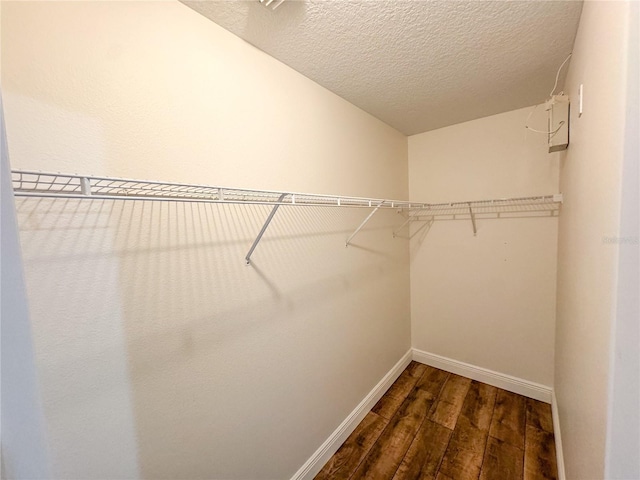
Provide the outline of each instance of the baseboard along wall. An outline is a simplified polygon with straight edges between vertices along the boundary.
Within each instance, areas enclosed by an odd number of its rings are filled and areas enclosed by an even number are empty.
[[[552,393],[552,403],[551,401],[554,436],[556,451],[556,456],[558,475],[558,480],[566,480],[566,476],[562,446],[560,422],[557,401],[554,390]]]
[[[403,356],[365,397],[360,403],[305,463],[291,478],[291,480],[312,480],[316,475],[355,429],[362,420],[410,363],[413,355],[412,349],[409,349]]]
[[[437,368],[469,378],[531,398],[551,404],[558,475],[558,480],[566,480],[558,407],[555,393],[551,387],[532,382],[508,375],[420,350],[413,348],[413,360]]]
[[[412,360],[421,363],[497,387],[515,393],[547,403],[551,403],[552,409],[558,471],[558,480],[566,480],[564,468],[558,411],[554,393],[551,387],[532,382],[505,374],[420,350],[411,348],[391,369],[305,463],[291,478],[291,480],[311,480],[316,475],[388,389]]]
[[[550,387],[470,364],[435,354],[416,349],[413,349],[413,360],[452,373],[478,381],[515,393],[550,404],[552,400],[552,388]]]

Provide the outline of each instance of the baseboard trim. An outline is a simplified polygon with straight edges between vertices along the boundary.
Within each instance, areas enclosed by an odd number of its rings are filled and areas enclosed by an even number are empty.
[[[403,356],[380,381],[317,450],[291,478],[291,480],[312,480],[315,475],[320,471],[325,464],[344,442],[362,420],[408,365],[412,359],[413,352],[411,348]]]
[[[552,403],[552,388],[550,387],[487,369],[435,354],[416,349],[413,349],[413,360],[437,368],[469,378],[516,393],[547,403]]]
[[[556,450],[556,456],[558,475],[558,480],[566,480],[566,476],[562,444],[559,414],[555,390],[552,393],[552,400],[551,404],[555,444]]]

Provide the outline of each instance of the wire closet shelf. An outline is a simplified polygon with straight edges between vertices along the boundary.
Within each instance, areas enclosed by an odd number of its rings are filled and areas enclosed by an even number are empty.
[[[274,205],[308,206],[377,207],[381,208],[408,209],[415,205],[409,202],[358,197],[247,189],[130,179],[18,170],[12,170],[12,180],[15,196],[66,198],[168,201]]]
[[[302,206],[316,206],[373,207],[409,210],[417,217],[422,216],[468,214],[469,205],[478,214],[496,209],[529,209],[537,207],[557,208],[562,201],[562,194],[446,203],[428,203],[386,199],[247,189],[204,185],[128,179],[112,177],[90,176],[22,170],[12,170],[12,184],[16,196],[66,198],[173,201]]]
[[[214,186],[153,181],[20,170],[12,170],[12,183],[15,195],[21,197],[111,200],[133,200],[195,202],[225,204],[242,204],[271,205],[272,209],[245,258],[247,265],[251,260],[251,256],[280,206],[353,207],[373,209],[346,241],[347,247],[379,209],[395,209],[407,217],[400,229],[414,220],[467,217],[471,220],[474,236],[477,232],[476,217],[485,214],[496,214],[520,212],[556,212],[562,202],[562,194],[527,197],[434,204],[384,199],[261,190],[254,190]]]
[[[562,194],[551,195],[509,198],[446,203],[428,204],[414,205],[411,210],[414,217],[430,217],[449,216],[466,215],[470,214],[470,207],[474,215],[524,212],[549,211],[557,211],[563,201]]]

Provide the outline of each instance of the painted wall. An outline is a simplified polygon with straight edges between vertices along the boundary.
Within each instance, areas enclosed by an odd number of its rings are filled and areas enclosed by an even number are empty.
[[[640,273],[640,251],[638,247],[640,235],[640,199],[639,195],[640,173],[640,140],[638,136],[640,127],[640,5],[635,1],[630,6],[628,41],[629,48],[627,52],[624,158],[622,170],[621,214],[616,309],[616,317],[612,336],[607,439],[605,457],[605,478],[614,479],[640,478],[640,348]]]
[[[411,247],[412,344],[415,348],[548,386],[553,383],[557,218],[546,215],[542,217],[477,220],[478,232],[474,238],[470,220],[437,221],[429,229],[418,223],[413,225]],[[480,119],[409,137],[409,162],[410,198],[434,203],[550,194],[558,192],[559,160],[557,154],[547,154],[546,136],[527,131],[524,127],[532,107]],[[538,107],[529,120],[532,127],[544,130],[546,113]]]
[[[584,6],[565,87],[570,96],[577,98],[579,85],[584,84],[584,113],[580,118],[575,107],[571,110],[571,144],[561,162],[561,189],[566,197],[559,223],[557,328],[556,333],[555,386],[560,418],[567,479],[604,478],[605,450],[611,358],[612,353],[613,321],[616,315],[616,296],[619,255],[630,247],[620,245],[621,175],[624,155],[627,71],[631,53],[629,32],[630,2],[586,2]]]
[[[391,229],[402,221],[394,211],[380,212],[348,249],[343,242],[369,211],[365,210],[281,208],[253,257],[255,265],[247,268],[242,260],[269,210],[263,207],[97,201],[19,200],[17,205],[36,358],[54,476],[69,478],[161,478],[288,479],[410,347],[408,244],[391,236]],[[407,138],[176,2],[6,2],[2,14],[2,78],[12,167],[247,187],[396,198],[407,197]]]
[[[640,478],[640,348],[640,273],[640,251],[638,247],[640,235],[640,199],[639,195],[640,173],[639,165],[640,159],[640,79],[640,5],[634,1],[630,6],[628,41],[626,83],[624,160],[622,170],[621,219],[619,238],[622,239],[619,248],[616,317],[612,338],[610,375],[609,382],[609,407],[605,465],[605,478],[614,479]]]
[[[51,474],[46,447],[46,438],[34,354],[33,342],[25,286],[13,192],[11,188],[9,162],[2,102],[0,97],[0,135],[1,163],[0,194],[2,199],[0,214],[0,250],[2,254],[0,269],[0,326],[1,369],[0,382],[1,397],[2,453],[1,478],[47,478]]]

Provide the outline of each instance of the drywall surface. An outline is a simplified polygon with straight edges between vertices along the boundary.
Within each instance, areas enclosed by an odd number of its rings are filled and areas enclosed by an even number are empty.
[[[10,171],[2,102],[0,97],[0,122],[1,176],[0,193],[2,198],[0,215],[1,243],[0,305],[1,365],[0,386],[1,392],[2,456],[1,473],[3,478],[50,478],[50,469],[46,447],[46,438],[38,385],[32,335],[26,295],[16,216],[10,178]]]
[[[627,60],[626,87],[624,158],[622,173],[621,216],[619,246],[616,318],[612,335],[612,343],[610,355],[611,363],[609,383],[609,407],[605,465],[605,478],[618,480],[640,478],[640,348],[640,277],[639,273],[640,259],[639,250],[640,226],[640,198],[639,194],[640,172],[639,166],[640,158],[640,85],[640,5],[635,2],[630,5]]]
[[[547,386],[552,385],[555,311],[557,219],[546,214],[541,217],[477,219],[478,235],[474,236],[470,220],[446,220],[434,222],[430,227],[425,223],[414,223],[411,233],[411,275],[412,343],[415,348]],[[409,137],[409,162],[410,198],[431,202],[443,202],[541,195],[557,193],[559,164],[557,154],[547,154],[546,136],[525,131],[524,126],[533,106]],[[545,129],[545,112],[538,107],[528,121],[537,129]]]
[[[604,478],[605,442],[607,428],[608,394],[613,319],[616,315],[616,296],[619,254],[625,249],[635,247],[620,244],[621,177],[624,147],[626,100],[626,66],[629,60],[628,22],[631,2],[585,2],[568,75],[565,90],[573,99],[570,122],[571,144],[561,162],[561,189],[566,197],[559,223],[558,263],[558,290],[555,369],[555,386],[560,418],[567,479]],[[584,111],[580,118],[575,107],[580,83],[584,85]]]
[[[390,234],[400,220],[394,211],[380,212],[347,249],[344,241],[367,214],[367,209],[281,208],[247,267],[242,260],[269,211],[268,207],[154,202],[19,200],[17,204],[37,361],[55,477],[62,478],[130,478],[289,479],[410,347],[408,245]],[[407,197],[406,137],[177,2],[10,2],[3,5],[2,73],[13,167],[246,187],[398,198]]]

